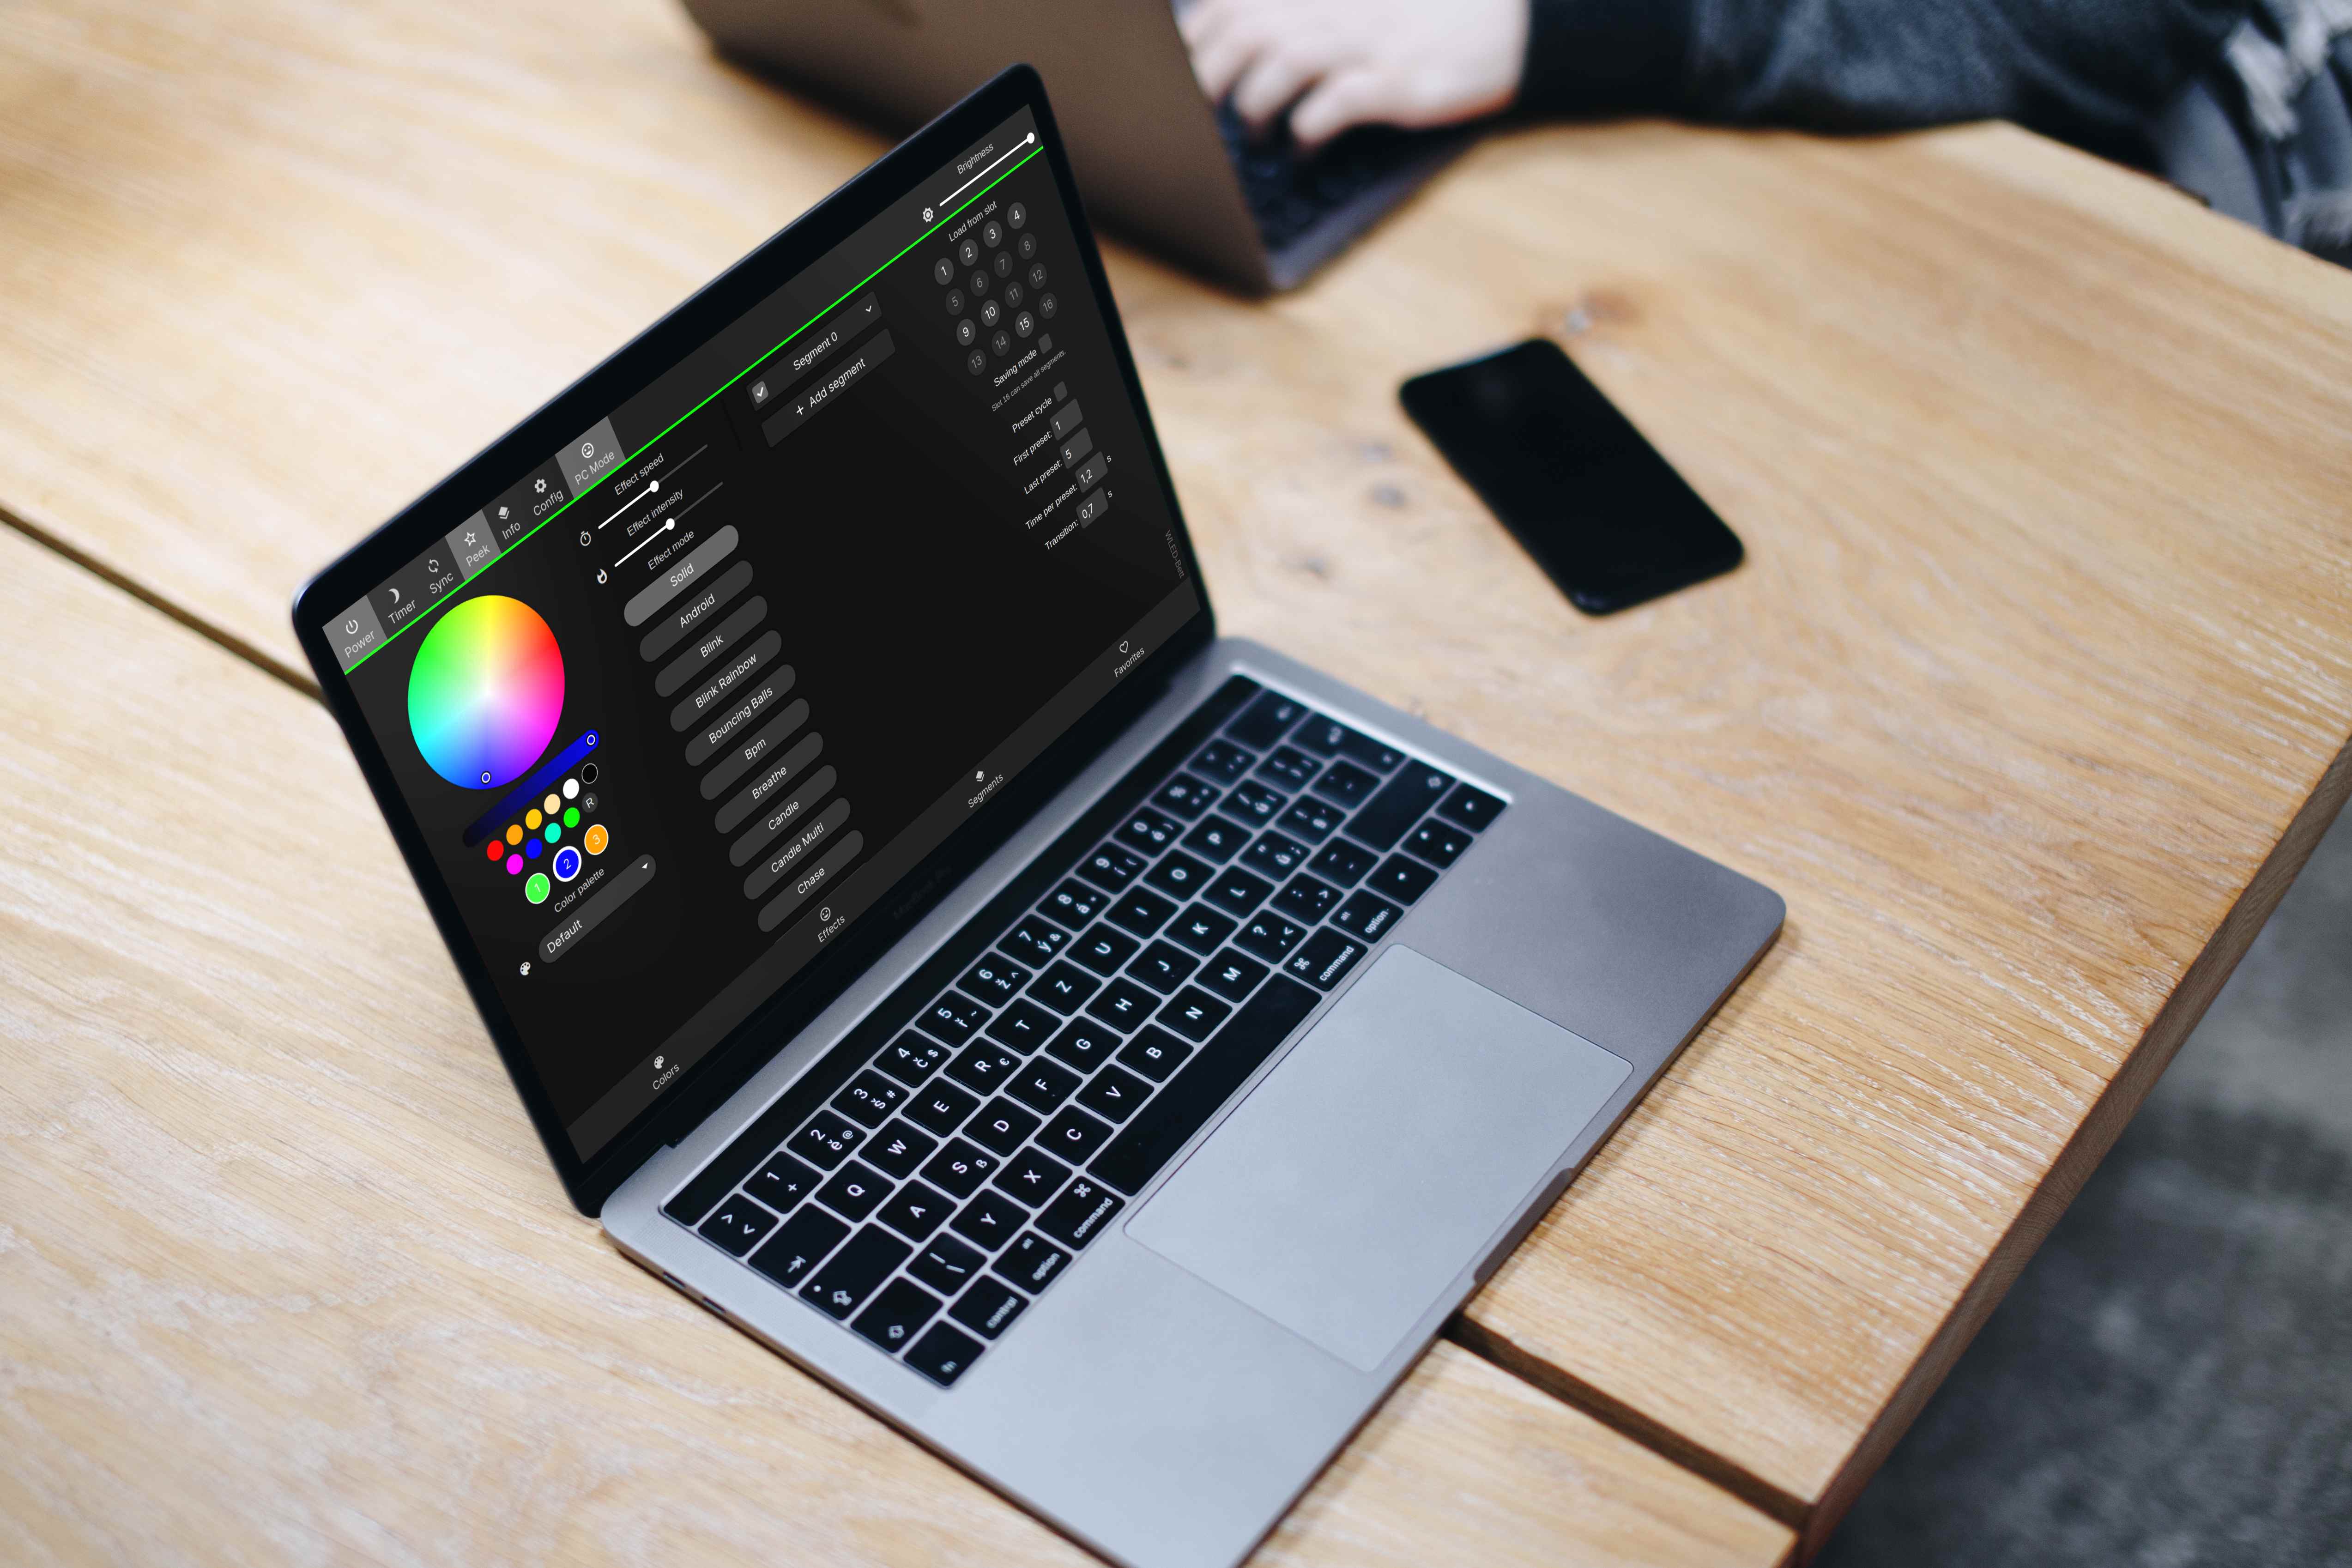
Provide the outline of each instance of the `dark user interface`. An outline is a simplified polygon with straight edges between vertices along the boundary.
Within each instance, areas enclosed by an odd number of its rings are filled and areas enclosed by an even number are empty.
[[[1597,614],[1621,608],[1729,569],[1742,558],[1739,542],[1689,485],[1555,343],[1539,338],[1478,360],[1418,376],[1405,384],[1401,395],[1408,413],[1554,583],[1581,609]]]
[[[1025,110],[515,483],[325,628],[360,704],[545,1088],[583,1158],[609,1142],[673,1083],[1198,610],[1147,450],[1053,179]]]

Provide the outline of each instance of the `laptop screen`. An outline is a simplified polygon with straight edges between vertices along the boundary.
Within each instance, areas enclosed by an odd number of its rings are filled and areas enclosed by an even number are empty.
[[[501,474],[475,510],[325,624],[322,630],[518,1037],[579,1157],[593,1156],[1005,788],[1005,784],[1201,609],[1145,435],[1030,110],[1024,109],[895,196],[879,216],[522,470]]]

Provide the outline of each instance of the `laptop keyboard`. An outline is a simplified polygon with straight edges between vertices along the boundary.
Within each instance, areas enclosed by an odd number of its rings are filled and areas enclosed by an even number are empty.
[[[1364,126],[1347,132],[1310,156],[1300,155],[1285,121],[1260,138],[1226,101],[1216,106],[1217,126],[1268,250],[1280,251],[1341,206],[1437,148],[1459,144],[1458,132],[1416,132],[1384,126]]]
[[[952,1385],[1376,945],[1505,809],[1496,797],[1239,676],[1226,684],[845,1040],[664,1205],[664,1214],[940,1384]]]

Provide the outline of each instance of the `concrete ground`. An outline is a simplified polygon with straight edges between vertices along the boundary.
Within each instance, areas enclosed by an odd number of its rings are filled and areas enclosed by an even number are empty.
[[[2352,1565],[2352,811],[2341,816],[2164,1079],[1820,1558],[1821,1568],[2218,1568]]]

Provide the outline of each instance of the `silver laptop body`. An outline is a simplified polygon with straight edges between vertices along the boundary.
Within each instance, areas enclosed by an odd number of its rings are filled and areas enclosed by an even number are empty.
[[[960,99],[981,76],[1017,60],[1033,65],[1045,80],[1090,209],[1100,221],[1244,293],[1294,288],[1467,144],[1468,135],[1423,134],[1387,159],[1382,172],[1270,248],[1251,209],[1212,106],[1203,100],[1171,5],[1150,0],[684,0],[688,16],[729,55],[898,132],[923,123]]]

